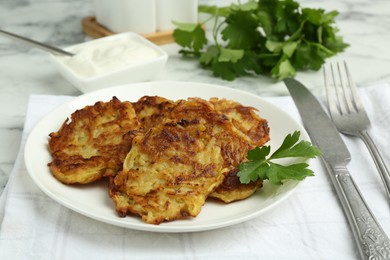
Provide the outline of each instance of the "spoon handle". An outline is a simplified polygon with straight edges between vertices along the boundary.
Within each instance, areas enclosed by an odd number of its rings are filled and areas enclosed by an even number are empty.
[[[45,51],[47,51],[53,54],[58,54],[62,55],[73,56],[74,54],[58,48],[39,42],[35,41],[31,39],[20,36],[3,30],[0,30],[0,35],[6,36],[6,37],[23,42],[34,47],[39,48]]]

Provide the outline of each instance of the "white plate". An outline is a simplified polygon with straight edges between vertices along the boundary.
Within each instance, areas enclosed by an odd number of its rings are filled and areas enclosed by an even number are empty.
[[[297,130],[301,131],[301,139],[310,140],[304,128],[286,113],[258,96],[229,88],[207,84],[178,82],[146,82],[115,87],[85,94],[63,105],[45,117],[33,130],[29,136],[25,148],[25,160],[27,169],[31,177],[40,189],[50,197],[64,206],[84,215],[103,222],[132,229],[157,232],[191,232],[215,229],[239,223],[258,216],[277,205],[292,194],[299,182],[290,181],[280,186],[273,186],[265,183],[264,187],[251,197],[245,200],[229,204],[224,204],[212,201],[207,201],[199,215],[195,218],[164,223],[157,225],[146,224],[136,217],[121,218],[117,216],[113,203],[107,194],[106,182],[99,182],[94,184],[69,186],[61,183],[52,176],[46,164],[52,160],[47,148],[48,134],[59,129],[64,120],[76,110],[100,100],[108,101],[115,95],[121,100],[137,101],[143,95],[156,95],[175,100],[190,97],[199,97],[207,99],[211,97],[228,98],[249,106],[257,107],[260,111],[260,115],[268,120],[271,131],[271,140],[268,144],[275,149],[279,146],[287,134]]]

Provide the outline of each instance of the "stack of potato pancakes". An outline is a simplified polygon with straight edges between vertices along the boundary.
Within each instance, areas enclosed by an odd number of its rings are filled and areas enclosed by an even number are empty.
[[[76,111],[66,120],[58,131],[50,134],[48,146],[53,159],[48,165],[53,175],[60,181],[66,184],[85,184],[104,178],[109,178],[108,192],[114,203],[119,216],[124,217],[129,214],[138,215],[147,223],[155,224],[198,215],[207,198],[214,198],[227,203],[249,197],[262,185],[261,181],[245,184],[241,184],[237,175],[238,165],[246,159],[247,152],[257,146],[261,146],[269,140],[269,128],[266,120],[260,117],[253,107],[247,107],[231,100],[214,98],[207,100],[196,98],[174,101],[158,96],[144,96],[136,102],[122,101],[115,97],[107,103],[101,101]]]

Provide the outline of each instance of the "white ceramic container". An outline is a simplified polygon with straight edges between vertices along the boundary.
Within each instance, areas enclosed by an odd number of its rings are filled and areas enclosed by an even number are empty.
[[[64,56],[50,55],[51,59],[61,75],[84,93],[112,86],[125,84],[133,82],[137,82],[153,80],[164,67],[167,61],[168,57],[167,53],[158,46],[136,33],[128,32],[102,38],[79,44],[65,48],[67,51],[74,52],[74,50],[88,50],[88,47],[97,44],[104,46],[104,44],[113,44],[121,42],[121,48],[113,53],[108,53],[106,60],[108,65],[107,70],[104,70],[104,61],[103,64],[103,69],[98,70],[91,74],[86,74],[87,70],[84,65],[90,65],[75,63],[69,63],[76,57],[68,57]],[[152,55],[145,55],[144,59],[139,53],[135,53],[137,62],[129,62],[125,59],[122,65],[116,59],[120,60],[120,57],[114,56],[125,52],[126,45],[123,45],[123,41],[127,41],[137,43],[137,46],[142,46],[154,54]],[[98,48],[94,57],[101,55]],[[113,61],[120,64],[112,65]],[[81,55],[82,51],[76,55]],[[127,56],[131,58],[132,55]]]

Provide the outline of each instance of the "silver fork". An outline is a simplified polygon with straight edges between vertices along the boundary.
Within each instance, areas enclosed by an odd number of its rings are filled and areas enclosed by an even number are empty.
[[[345,61],[344,60],[343,64],[337,63],[336,69],[331,63],[329,73],[327,72],[325,66],[323,71],[329,110],[333,121],[339,131],[346,134],[360,137],[366,145],[375,163],[385,187],[388,196],[390,199],[390,174],[381,156],[379,151],[373,141],[368,132],[371,125],[370,121],[361,101],[358,94],[357,88],[353,81]]]

